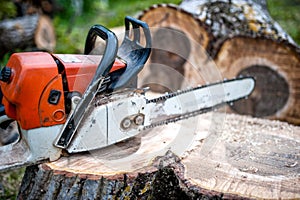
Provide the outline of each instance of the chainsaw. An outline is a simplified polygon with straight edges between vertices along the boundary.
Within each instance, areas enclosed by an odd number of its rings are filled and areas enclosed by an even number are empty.
[[[133,137],[146,130],[158,126],[185,119],[214,109],[225,104],[233,102],[246,97],[253,91],[255,84],[254,78],[249,77],[239,78],[165,94],[157,98],[147,99],[145,94],[150,88],[137,88],[137,75],[141,71],[151,52],[151,35],[148,25],[144,22],[131,17],[125,17],[125,36],[119,48],[115,34],[103,26],[97,25],[92,26],[87,35],[83,55],[67,54],[53,54],[45,52],[34,52],[14,53],[9,59],[7,64],[1,71],[1,81],[2,101],[0,125],[4,125],[14,121],[18,124],[19,137],[12,142],[0,148],[0,171],[39,163],[45,161],[55,161],[63,155],[89,151],[106,147]],[[99,38],[105,42],[104,52],[100,55],[92,53],[96,47],[96,42]]]

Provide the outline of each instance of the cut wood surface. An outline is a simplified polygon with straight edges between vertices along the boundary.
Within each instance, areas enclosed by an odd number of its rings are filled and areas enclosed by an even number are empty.
[[[266,120],[231,114],[212,112],[191,119],[159,127],[144,133],[140,136],[107,148],[96,151],[64,157],[57,161],[27,168],[20,190],[18,198],[23,199],[81,199],[111,199],[115,198],[152,199],[194,199],[203,197],[216,198],[252,198],[275,199],[295,199],[300,198],[300,127],[293,126],[283,122]]]
[[[300,118],[299,79],[300,71],[300,56],[296,54],[292,49],[282,44],[272,42],[268,39],[255,38],[235,37],[224,42],[215,61],[219,67],[223,75],[228,78],[233,78],[237,76],[254,76],[256,80],[256,87],[252,95],[248,99],[239,102],[232,107],[233,110],[241,114],[250,114],[257,117],[266,117],[273,119],[285,120],[291,123],[300,124]],[[247,48],[241,47],[247,42]]]
[[[237,104],[230,111],[241,114],[249,114],[256,117],[263,117],[271,119],[277,119],[300,125],[300,104],[299,100],[300,92],[299,86],[300,68],[300,48],[293,40],[268,13],[266,1],[240,0],[184,0],[179,6],[166,4],[155,5],[144,11],[139,18],[147,22],[152,30],[153,40],[153,45],[165,51],[165,55],[160,57],[155,53],[151,55],[148,65],[141,77],[141,84],[147,79],[165,86],[160,91],[168,87],[172,90],[180,89],[186,85],[178,83],[184,80],[192,85],[218,81],[224,78],[231,78],[241,76],[253,76],[256,80],[256,88],[253,94],[246,100],[242,102],[243,107]],[[173,40],[166,34],[157,41],[155,39],[160,30],[171,29],[182,33],[182,37]],[[181,79],[177,78],[167,79],[171,76],[170,70],[164,72],[164,68],[170,69],[176,66],[175,70],[182,74]],[[184,48],[182,43],[188,43],[192,44],[190,49]],[[180,56],[187,62],[175,62]],[[202,46],[205,53],[192,46]],[[173,49],[180,49],[186,53],[179,52]]]
[[[13,19],[4,20],[0,22],[0,57],[3,57],[5,53],[11,53],[16,51],[17,49],[22,50],[42,50],[51,52],[54,50],[56,43],[54,28],[51,20],[48,16],[42,15],[35,14],[31,15],[27,15]]]
[[[140,19],[144,21],[149,25],[152,36],[152,52],[148,64],[140,74],[140,85],[145,86],[150,86],[153,91],[158,92],[175,91],[187,85],[209,82],[221,78],[220,74],[216,72],[216,68],[212,63],[207,63],[207,57],[205,49],[209,46],[210,36],[206,30],[207,26],[199,20],[193,17],[193,14],[180,9],[174,5],[159,5],[152,7],[148,10],[144,12]],[[205,67],[204,62],[208,66],[213,65],[212,67]],[[201,70],[201,74],[197,72]]]

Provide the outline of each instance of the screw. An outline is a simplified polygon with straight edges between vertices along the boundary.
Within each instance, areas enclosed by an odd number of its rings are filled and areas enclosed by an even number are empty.
[[[72,101],[76,104],[78,104],[80,100],[80,98],[74,98],[74,101]]]
[[[122,128],[124,129],[128,129],[131,125],[131,120],[129,118],[125,118],[125,120],[124,118],[121,124]]]
[[[144,122],[144,116],[142,115],[137,115],[134,119],[134,123],[137,125],[142,125]]]

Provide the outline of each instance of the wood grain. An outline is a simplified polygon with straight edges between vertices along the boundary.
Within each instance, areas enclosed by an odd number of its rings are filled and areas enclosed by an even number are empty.
[[[178,200],[182,195],[189,199],[199,196],[230,198],[296,199],[300,197],[300,162],[300,128],[285,123],[260,119],[237,115],[212,112],[193,119],[162,126],[130,140],[98,151],[64,157],[57,161],[28,168],[18,197],[26,198],[30,195],[55,195],[74,195],[73,190],[82,191],[73,197],[78,199],[84,195],[93,194],[99,197],[107,197],[108,193],[116,197],[134,197],[145,198],[157,193],[166,197],[173,197]],[[161,191],[156,189],[164,187],[168,189]],[[35,176],[29,177],[33,170]]]

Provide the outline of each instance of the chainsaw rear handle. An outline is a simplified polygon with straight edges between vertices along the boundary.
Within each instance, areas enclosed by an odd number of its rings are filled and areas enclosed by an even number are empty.
[[[94,79],[97,79],[96,75],[97,76],[101,75],[102,76],[106,76],[109,72],[112,67],[115,60],[117,54],[118,44],[115,34],[103,26],[99,25],[95,25],[90,28],[90,29],[87,36],[85,45],[84,54],[88,55],[93,49],[95,47],[95,43],[98,35],[101,39],[106,40],[106,44],[104,52],[103,57],[99,65],[95,74]]]

